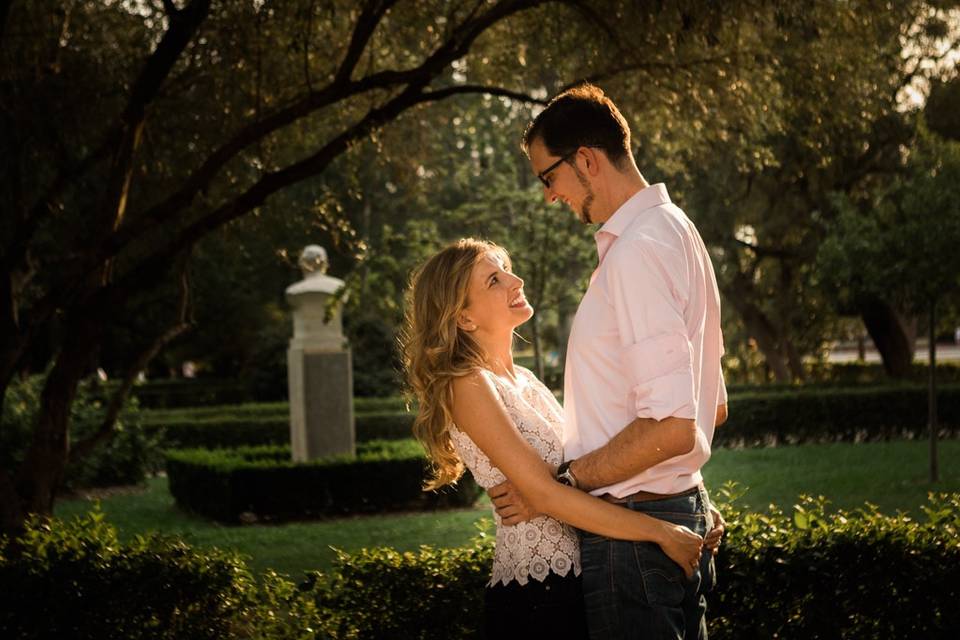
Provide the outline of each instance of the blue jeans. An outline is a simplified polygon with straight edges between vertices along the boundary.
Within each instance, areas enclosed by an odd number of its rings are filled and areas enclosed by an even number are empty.
[[[705,551],[697,571],[688,579],[682,569],[667,556],[656,543],[619,541],[581,531],[581,556],[584,599],[590,637],[597,640],[646,639],[706,640],[707,632],[705,620],[706,604],[705,594],[713,588],[716,578],[712,555]],[[706,508],[710,503],[704,489],[686,495],[653,501],[623,503],[624,507],[667,521],[685,526],[701,536],[705,535],[710,517]]]

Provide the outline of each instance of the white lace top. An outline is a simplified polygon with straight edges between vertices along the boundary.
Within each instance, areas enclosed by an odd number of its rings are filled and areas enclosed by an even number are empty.
[[[488,587],[501,583],[505,585],[514,580],[524,586],[530,577],[542,582],[551,571],[561,576],[567,575],[572,568],[576,576],[580,574],[580,556],[577,536],[572,528],[548,516],[541,516],[514,526],[504,526],[494,511],[496,526],[496,541],[492,575]],[[483,370],[483,374],[492,381],[514,425],[527,442],[550,464],[558,465],[563,461],[562,432],[563,411],[553,394],[528,369],[516,367],[518,378],[516,386],[503,381],[491,372]],[[469,437],[453,425],[451,435],[453,446],[479,485],[486,489],[502,482],[506,479]]]

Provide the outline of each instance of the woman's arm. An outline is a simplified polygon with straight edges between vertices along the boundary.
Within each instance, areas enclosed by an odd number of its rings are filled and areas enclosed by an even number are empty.
[[[689,529],[611,504],[578,490],[556,482],[550,467],[518,433],[491,383],[479,371],[453,381],[453,417],[458,428],[469,436],[473,441],[518,489],[532,509],[593,533],[616,539],[655,542],[688,573],[692,572],[691,565],[699,556],[702,539]]]

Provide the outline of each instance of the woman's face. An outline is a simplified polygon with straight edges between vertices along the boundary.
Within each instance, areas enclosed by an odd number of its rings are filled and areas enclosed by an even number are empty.
[[[526,300],[523,291],[523,280],[506,269],[501,257],[495,253],[489,252],[482,256],[474,266],[470,278],[467,297],[468,303],[461,315],[460,327],[467,331],[478,331],[494,334],[505,331],[509,332],[529,319],[533,314],[533,309]]]

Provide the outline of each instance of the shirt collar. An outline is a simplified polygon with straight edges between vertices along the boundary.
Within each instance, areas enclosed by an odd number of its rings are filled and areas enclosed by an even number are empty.
[[[658,183],[642,189],[633,195],[617,209],[614,213],[601,227],[596,233],[596,237],[602,234],[609,234],[615,237],[620,237],[627,227],[639,214],[648,209],[671,202],[666,187],[663,183]]]

